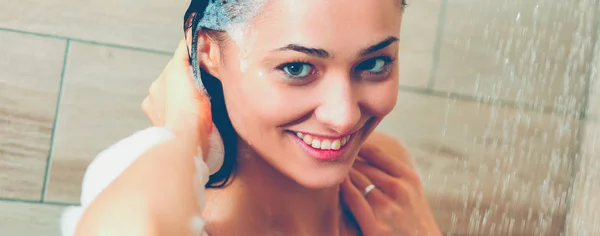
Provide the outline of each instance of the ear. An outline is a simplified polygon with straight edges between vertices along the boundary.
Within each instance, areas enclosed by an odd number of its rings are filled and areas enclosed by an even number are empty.
[[[214,40],[202,30],[198,32],[197,47],[197,59],[200,67],[215,77],[219,78],[220,71],[219,71],[221,59],[220,54],[219,46],[215,40]],[[191,41],[192,37],[191,30],[186,31],[186,36],[188,48],[191,48]]]

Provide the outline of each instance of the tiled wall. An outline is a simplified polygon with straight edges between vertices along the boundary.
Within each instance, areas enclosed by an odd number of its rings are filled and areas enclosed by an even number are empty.
[[[581,139],[580,150],[577,156],[577,164],[572,186],[573,192],[570,201],[571,206],[568,213],[566,231],[571,235],[576,235],[589,236],[600,235],[600,200],[599,196],[600,186],[600,121],[599,118],[600,113],[600,74],[596,70],[591,80],[589,93],[588,110],[587,114],[588,118],[580,134]],[[594,62],[600,69],[600,50],[595,50],[596,56]]]
[[[417,161],[429,199],[439,224],[444,231],[464,235],[559,235],[566,227],[572,234],[574,225],[596,231],[589,222],[599,216],[592,198],[596,161],[595,142],[597,95],[593,88],[588,100],[588,81],[591,75],[598,23],[596,17],[598,2],[593,0],[554,1],[546,0],[412,0],[406,12],[401,39],[401,90],[397,107],[379,129],[398,137],[409,146]],[[182,16],[188,2],[184,0],[168,1],[81,1],[69,0],[53,1],[28,0],[0,2],[0,124],[0,235],[58,235],[57,217],[64,205],[77,204],[82,176],[88,164],[97,153],[115,141],[149,124],[139,107],[149,85],[166,64],[181,35]],[[577,155],[580,145],[585,151]],[[588,106],[590,115],[583,113]]]

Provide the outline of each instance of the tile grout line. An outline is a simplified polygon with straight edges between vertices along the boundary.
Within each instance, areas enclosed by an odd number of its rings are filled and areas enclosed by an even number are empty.
[[[455,93],[451,92],[434,90],[427,88],[421,88],[401,85],[399,88],[399,91],[422,95],[426,95],[434,97],[443,98],[455,99],[459,101],[468,102],[480,103],[480,104],[496,106],[504,108],[516,109],[520,109],[523,111],[536,113],[544,115],[551,115],[561,117],[569,117],[566,115],[562,115],[554,110],[556,110],[552,105],[545,106],[540,109],[534,109],[535,105],[524,103],[526,104],[520,104],[514,101],[506,100],[494,100],[491,102],[478,100],[475,96],[466,94]],[[580,116],[579,120],[583,120],[587,117],[582,117]]]
[[[593,52],[591,61],[592,65],[588,80],[584,82],[588,83],[586,84],[583,96],[585,99],[579,114],[583,119],[583,124],[580,123],[577,130],[576,139],[576,147],[574,153],[574,157],[571,161],[571,172],[569,178],[569,187],[567,193],[567,202],[565,208],[565,215],[563,225],[563,234],[566,234],[569,226],[570,226],[569,221],[571,217],[571,210],[573,202],[574,186],[576,183],[577,174],[580,170],[581,166],[581,154],[584,138],[585,140],[584,134],[589,122],[593,122],[598,120],[597,116],[590,117],[588,113],[589,110],[591,90],[590,86],[592,82],[596,83],[600,82],[595,80],[598,72],[592,69],[600,65],[600,53],[597,52],[600,50],[600,17],[596,17],[597,29],[595,37],[594,54]]]
[[[29,204],[40,205],[59,206],[80,206],[76,204],[65,203],[57,202],[43,202],[35,200],[13,199],[15,198],[0,198],[0,203],[16,203]]]
[[[68,40],[72,42],[76,42],[89,44],[94,45],[110,47],[115,48],[124,49],[143,52],[152,53],[163,55],[172,55],[173,52],[164,51],[160,50],[145,48],[132,46],[128,46],[116,44],[100,42],[96,41],[80,39],[73,38],[62,36],[34,32],[26,31],[0,27],[0,31],[16,33],[35,36],[55,39],[62,40]]]
[[[435,81],[437,78],[437,71],[439,64],[441,49],[442,41],[444,33],[444,28],[446,19],[446,15],[448,3],[448,0],[443,0],[441,5],[440,10],[438,17],[439,18],[435,41],[431,68],[427,88],[434,90],[433,89],[435,85]]]
[[[52,132],[50,140],[50,146],[47,158],[46,168],[45,170],[41,195],[40,201],[42,202],[46,201],[47,189],[49,183],[51,170],[52,166],[52,158],[54,150],[54,144],[57,127],[59,117],[59,113],[61,105],[61,102],[64,90],[65,78],[70,51],[71,41],[70,39],[67,39],[65,45],[65,50],[63,58],[63,63],[61,72],[61,76],[59,86],[59,90],[57,98],[55,113]]]

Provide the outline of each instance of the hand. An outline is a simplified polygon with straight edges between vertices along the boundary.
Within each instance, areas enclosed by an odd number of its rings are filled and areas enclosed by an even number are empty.
[[[359,153],[360,158],[356,161],[350,174],[341,186],[342,198],[353,214],[363,234],[367,236],[400,236],[426,235],[435,236],[441,235],[426,199],[421,184],[419,176],[411,166],[407,152],[397,152],[403,156],[391,156],[372,143],[365,143]],[[364,191],[371,183],[376,187],[364,197]]]
[[[210,104],[207,97],[198,90],[195,84],[189,63],[186,41],[181,40],[172,59],[169,62],[161,74],[152,84],[149,90],[149,94],[144,100],[142,104],[142,109],[153,125],[167,128],[174,132],[176,135],[194,138],[204,146],[207,144],[207,134],[211,131],[212,127]]]

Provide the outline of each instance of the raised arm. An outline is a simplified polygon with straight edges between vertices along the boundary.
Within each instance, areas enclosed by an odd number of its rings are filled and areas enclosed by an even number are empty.
[[[135,158],[127,167],[97,195],[86,209],[76,229],[75,235],[89,236],[100,235],[121,236],[152,235],[200,235],[203,224],[201,217],[204,186],[208,180],[208,169],[201,156],[206,156],[208,134],[212,128],[209,101],[195,87],[189,68],[185,40],[181,42],[173,58],[169,63],[160,77],[152,84],[149,95],[143,102],[143,110],[155,126],[167,133],[169,137],[154,145]],[[203,153],[197,153],[200,146]]]

